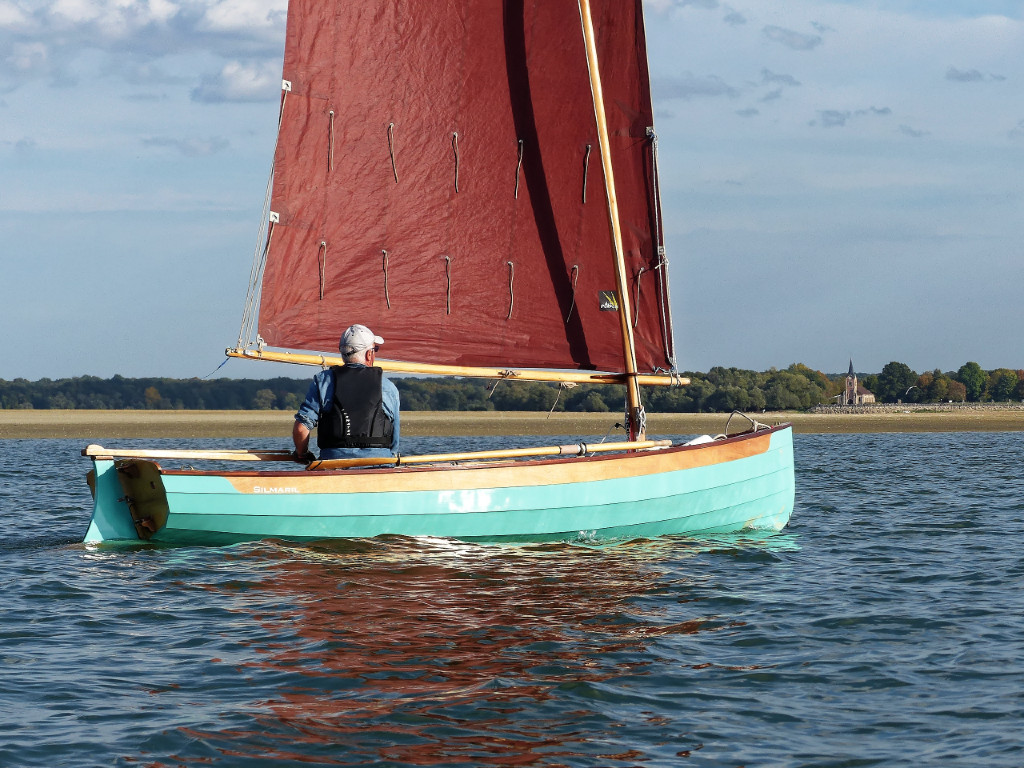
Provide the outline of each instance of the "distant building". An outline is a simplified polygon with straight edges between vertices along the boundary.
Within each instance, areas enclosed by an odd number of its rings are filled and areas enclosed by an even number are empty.
[[[854,371],[851,358],[848,374],[846,378],[846,385],[844,393],[840,397],[839,405],[863,405],[875,402],[875,395],[859,384],[857,376]]]

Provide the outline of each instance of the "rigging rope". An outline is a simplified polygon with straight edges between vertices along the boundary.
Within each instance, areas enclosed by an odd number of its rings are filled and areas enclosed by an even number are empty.
[[[317,255],[319,271],[319,298],[322,302],[324,295],[324,279],[327,251],[327,245],[326,241],[321,241],[318,250]],[[323,255],[321,259],[321,251]]]
[[[516,173],[514,197],[518,200],[518,194],[520,175],[523,159],[524,143],[522,139],[518,139],[518,157]]]
[[[568,323],[571,317],[575,305],[576,289],[578,279],[579,269],[578,265],[573,265],[570,275],[572,283],[572,301],[565,322]]]
[[[592,145],[588,143],[585,150],[583,179],[582,200],[583,204],[586,204],[587,183],[589,167],[589,160],[592,148]]]
[[[208,374],[206,376],[202,377],[204,380],[209,378],[222,368],[230,359],[230,357],[226,357],[222,363],[218,367]]]
[[[459,163],[458,140],[458,132],[452,132],[452,144],[455,162],[455,192],[459,193]]]
[[[606,434],[602,439],[599,444],[603,444],[607,440],[611,433],[613,429],[625,429],[626,427],[621,423],[617,422],[611,426]]]
[[[330,109],[329,114],[329,139],[328,162],[328,171],[333,172],[334,131],[334,123],[335,111]]]
[[[553,413],[558,403],[561,394],[563,390],[577,387],[579,383],[573,382],[559,382],[558,389],[555,400],[545,419],[549,419],[551,414]]]
[[[647,421],[645,408],[641,404],[638,409],[638,428],[636,431],[637,434],[646,434]],[[631,435],[633,434],[630,413],[628,398],[627,398],[625,406],[624,421],[624,425],[627,432]]]
[[[670,294],[668,264],[665,247],[662,240],[662,220],[658,155],[658,137],[654,127],[650,126],[646,131],[651,140],[652,181],[654,210],[654,230],[652,234],[657,257],[656,273],[659,283],[658,295],[664,346],[666,351],[667,361],[673,371],[677,368],[674,345],[674,335],[671,316],[667,303],[667,298]]]
[[[514,304],[514,263],[508,260],[507,264],[509,268],[509,281],[510,301],[508,313],[506,319],[510,319],[512,315]]]
[[[669,387],[675,387],[684,386],[684,384],[686,377],[679,372],[673,369],[671,370],[658,367],[654,367],[654,373],[659,374],[664,374],[668,376],[670,380]]]
[[[398,177],[397,170],[394,147],[394,130],[395,122],[389,123],[387,131],[388,135],[388,143],[389,151],[395,182],[398,183]]]
[[[270,209],[274,172],[274,163],[272,160],[268,178],[254,252],[249,281],[237,345],[238,347],[251,346],[261,291],[262,277],[277,218]],[[280,133],[287,97],[291,87],[289,81],[283,81],[277,134],[275,138],[274,157],[280,140]]]
[[[644,267],[640,267],[637,273],[635,282],[636,286],[635,291],[634,308],[635,308],[633,325],[634,329],[637,327],[639,316],[640,283],[643,272],[647,271]]]
[[[275,222],[272,220],[260,227],[258,238],[262,238],[263,233],[266,232],[266,239],[262,250],[257,250],[254,257],[240,331],[238,342],[238,347],[251,346],[253,342],[261,290],[262,277],[274,231]],[[273,172],[268,185],[263,220],[266,221],[266,210],[269,206],[270,196],[270,187],[273,177]]]
[[[385,301],[389,310],[391,307],[389,296],[388,277],[389,256],[387,250],[382,249],[383,259],[384,285]]]
[[[446,293],[446,315],[450,315],[451,282],[451,257],[447,255],[442,256],[445,260],[445,269],[447,286]]]

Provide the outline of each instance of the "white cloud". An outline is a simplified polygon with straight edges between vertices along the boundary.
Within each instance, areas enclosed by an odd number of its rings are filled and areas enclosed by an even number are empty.
[[[900,133],[911,138],[922,138],[928,136],[930,132],[922,130],[915,129],[907,125],[900,125],[899,128]]]
[[[836,110],[832,109],[819,111],[819,121],[813,121],[810,125],[819,125],[826,128],[833,127],[839,127],[846,126],[854,117],[875,116],[888,116],[892,114],[892,110],[888,107],[878,108],[872,106],[866,109],[848,110]]]
[[[985,74],[976,69],[966,70],[960,70],[954,67],[948,67],[945,78],[948,80],[958,82],[984,82],[988,81],[1001,82],[1006,80],[1006,77],[998,74]]]
[[[201,29],[219,32],[240,32],[250,34],[255,30],[269,31],[282,28],[287,2],[277,0],[221,0],[212,4],[205,12],[199,25]]]
[[[16,43],[12,46],[10,54],[6,57],[5,62],[20,74],[28,74],[48,70],[49,54],[47,46],[40,42],[32,43]]]
[[[714,75],[699,77],[689,72],[683,72],[676,76],[658,79],[657,88],[659,95],[665,98],[679,98],[687,100],[697,97],[714,97],[721,96],[734,97],[738,96],[738,91],[719,77]]]
[[[725,6],[726,14],[723,18],[723,21],[727,24],[734,26],[740,26],[746,24],[747,20],[744,15],[732,7]]]
[[[76,67],[89,52],[98,51],[120,62],[117,68],[132,69],[134,64],[195,52],[222,58],[280,58],[284,35],[286,0],[35,0],[0,0],[0,74],[29,71],[38,77],[49,76],[53,71]],[[42,40],[48,46],[50,67],[40,67],[36,56],[27,67],[24,51]]]
[[[48,10],[50,15],[74,24],[85,24],[93,22],[104,16],[106,11],[102,4],[88,0],[56,0]]]
[[[678,8],[695,7],[711,10],[717,8],[719,4],[718,0],[645,0],[645,7],[654,11],[662,13]]]
[[[29,18],[21,8],[15,3],[5,1],[0,3],[0,29],[5,29],[14,30],[26,27],[29,23]]]
[[[981,72],[975,69],[969,70],[959,70],[951,66],[947,71],[946,78],[948,80],[963,82],[969,82],[982,81],[986,78]]]
[[[192,91],[192,100],[205,103],[262,101],[274,98],[280,89],[281,77],[280,67],[277,63],[261,62],[244,63],[237,61],[231,61],[216,75],[204,77],[201,85]]]
[[[176,150],[187,157],[206,157],[221,152],[229,146],[228,140],[222,137],[212,137],[208,139],[193,138],[189,139],[178,139],[167,137],[152,137],[142,140],[142,144],[147,147],[170,148]]]
[[[801,33],[788,29],[777,26],[771,25],[763,28],[763,33],[767,38],[794,50],[811,50],[821,44],[823,40],[820,35],[810,35]]]
[[[761,70],[762,78],[762,82],[767,83],[794,86],[798,86],[802,84],[791,75],[785,74],[777,74],[766,68]]]
[[[46,26],[72,31],[89,31],[101,39],[92,41],[94,45],[105,41],[117,41],[135,37],[146,31],[151,34],[163,30],[164,35],[168,33],[167,24],[182,12],[182,7],[171,0],[54,0],[43,12],[42,17]]]

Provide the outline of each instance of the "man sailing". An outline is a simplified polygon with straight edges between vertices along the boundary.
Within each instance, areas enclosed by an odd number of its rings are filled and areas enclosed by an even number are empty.
[[[399,416],[400,402],[398,390],[392,382],[383,377],[382,369],[374,366],[376,350],[385,341],[364,325],[356,324],[345,330],[338,344],[345,364],[321,371],[314,377],[303,403],[296,414],[293,435],[296,460],[307,464],[316,458],[309,450],[309,440],[312,429],[316,428],[320,459],[395,457],[398,451],[400,434]]]

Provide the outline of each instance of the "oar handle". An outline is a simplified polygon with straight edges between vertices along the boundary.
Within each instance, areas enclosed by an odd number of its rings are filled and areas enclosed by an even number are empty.
[[[252,450],[240,449],[206,450],[150,449],[108,449],[96,444],[91,444],[82,450],[82,455],[87,457],[120,458],[217,460],[234,461],[294,461],[292,453],[286,450]]]

